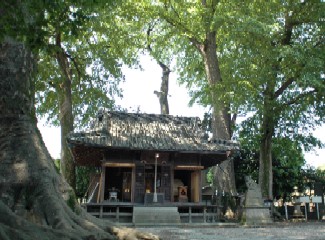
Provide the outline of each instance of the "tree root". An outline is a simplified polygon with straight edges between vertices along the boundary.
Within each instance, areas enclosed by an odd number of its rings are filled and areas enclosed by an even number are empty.
[[[153,235],[139,232],[134,229],[120,228],[114,227],[113,223],[94,218],[84,211],[75,200],[75,196],[71,188],[56,171],[51,158],[36,128],[34,128],[22,119],[12,119],[5,123],[0,121],[0,125],[4,126],[0,135],[0,146],[2,146],[2,152],[0,158],[0,239],[9,240],[16,239],[20,240],[39,239],[68,239],[72,240],[76,239],[89,240],[101,239],[146,240],[155,240],[159,238]],[[16,128],[19,128],[19,134],[16,134]],[[21,143],[26,143],[30,143],[24,147]]]

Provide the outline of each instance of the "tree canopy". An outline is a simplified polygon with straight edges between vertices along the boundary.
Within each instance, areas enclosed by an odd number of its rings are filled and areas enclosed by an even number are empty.
[[[73,190],[56,171],[52,160],[47,150],[36,126],[36,119],[34,105],[34,73],[37,63],[38,52],[44,45],[37,40],[39,32],[27,32],[29,28],[41,29],[46,23],[44,11],[46,8],[41,4],[43,8],[39,9],[36,1],[15,1],[12,5],[10,1],[1,1],[0,10],[2,31],[0,37],[0,122],[0,143],[1,147],[0,166],[0,239],[7,239],[92,239],[159,239],[151,234],[145,234],[132,230],[122,230],[115,227],[109,222],[100,221],[90,216],[77,204]],[[50,7],[53,2],[44,1],[45,5]]]
[[[296,147],[298,153],[303,149],[307,151],[316,146],[322,147],[322,143],[311,135],[311,131],[324,122],[324,74],[323,70],[324,62],[324,44],[323,40],[324,26],[323,21],[324,17],[322,1],[247,2],[205,1],[138,1],[133,6],[131,1],[126,1],[137,17],[146,23],[151,21],[158,21],[159,36],[166,41],[168,38],[174,41],[168,46],[174,50],[175,68],[179,75],[179,80],[187,85],[193,96],[192,102],[197,101],[205,105],[210,105],[220,112],[212,114],[212,125],[217,122],[222,129],[218,131],[217,137],[226,138],[232,133],[231,128],[235,124],[236,116],[240,114],[250,116],[238,129],[246,134],[241,140],[249,139],[254,142],[260,142],[259,150],[260,154],[260,176],[259,180],[266,198],[272,198],[272,159],[273,139],[289,139],[295,143],[281,146]],[[163,43],[159,42],[159,47],[164,49]],[[234,117],[230,121],[230,113]],[[211,131],[217,131],[214,126]],[[227,128],[228,135],[224,132]],[[136,22],[141,25],[141,21]]]
[[[224,9],[227,13],[223,15],[218,15],[221,23],[220,33],[217,39],[219,61],[223,81],[213,89],[218,97],[229,103],[230,111],[234,114],[242,114],[248,116],[239,129],[242,133],[240,141],[246,141],[260,142],[260,176],[259,181],[262,186],[264,197],[272,197],[272,139],[279,138],[288,138],[295,143],[297,150],[309,150],[313,147],[323,147],[322,143],[312,136],[312,130],[324,122],[324,53],[324,43],[323,39],[324,31],[324,5],[319,1],[286,1],[282,2],[261,2],[233,4],[231,9]],[[212,101],[206,98],[208,87],[204,81],[199,81],[199,89],[193,96],[200,98],[202,102]],[[282,145],[284,150],[287,145]]]

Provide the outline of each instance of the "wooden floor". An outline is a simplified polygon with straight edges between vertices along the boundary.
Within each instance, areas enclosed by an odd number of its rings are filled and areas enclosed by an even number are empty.
[[[159,207],[177,207],[180,217],[182,223],[215,223],[220,221],[221,208],[216,205],[212,205],[208,202],[193,203],[189,202],[169,202],[161,204],[141,204],[126,202],[113,202],[105,201],[101,203],[87,203],[82,205],[87,211],[87,212],[96,217],[106,219],[119,223],[132,224],[133,210],[133,206],[139,207],[143,206],[148,207],[152,206]]]

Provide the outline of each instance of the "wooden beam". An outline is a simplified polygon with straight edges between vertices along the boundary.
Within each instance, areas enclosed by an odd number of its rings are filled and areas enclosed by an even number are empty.
[[[199,171],[196,171],[191,173],[191,201],[197,203],[200,201],[200,179],[201,181]]]
[[[97,197],[96,203],[99,203],[101,194],[102,179],[102,174],[99,180],[99,187]]]
[[[203,170],[204,168],[203,166],[189,165],[176,165],[175,168],[175,170]]]
[[[102,169],[100,181],[99,191],[98,195],[97,202],[102,202],[104,201],[105,187],[105,183],[106,167],[104,166],[102,166]]]
[[[106,162],[101,165],[104,167],[135,167],[135,164],[133,163],[120,163],[110,162]]]

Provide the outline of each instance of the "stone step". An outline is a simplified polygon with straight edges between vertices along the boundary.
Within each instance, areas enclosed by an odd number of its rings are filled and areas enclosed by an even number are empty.
[[[177,207],[155,207],[152,206],[148,207],[134,207],[133,210],[133,224],[136,225],[158,225],[156,224],[163,225],[179,225],[181,222]]]

